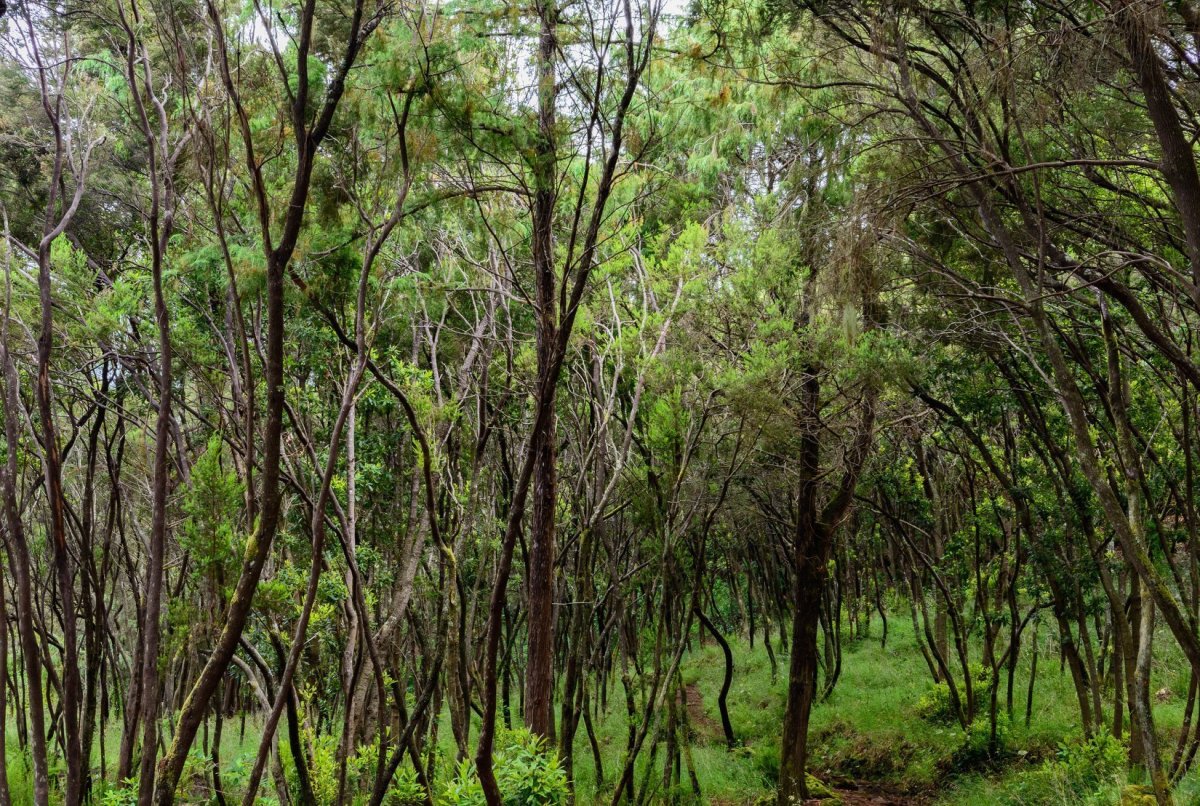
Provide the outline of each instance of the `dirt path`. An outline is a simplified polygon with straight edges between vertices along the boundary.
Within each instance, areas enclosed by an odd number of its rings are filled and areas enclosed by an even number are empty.
[[[689,721],[696,732],[705,735],[710,738],[723,738],[723,731],[721,725],[707,714],[703,705],[703,696],[697,684],[692,683],[685,686],[683,695]]]
[[[929,800],[916,796],[891,792],[873,787],[868,784],[864,783],[860,785],[847,785],[833,788],[845,806],[924,806]],[[813,800],[808,802],[809,806],[818,806],[829,801]]]

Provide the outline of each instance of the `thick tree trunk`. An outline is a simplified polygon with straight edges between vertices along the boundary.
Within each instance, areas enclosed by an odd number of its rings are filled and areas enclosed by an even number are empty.
[[[1130,687],[1131,702],[1130,707],[1134,717],[1137,742],[1141,749],[1140,762],[1144,767],[1152,786],[1157,803],[1162,806],[1173,802],[1159,754],[1150,696],[1150,672],[1155,615],[1154,602],[1148,597],[1140,597],[1138,610],[1137,649],[1134,667],[1134,679]]]

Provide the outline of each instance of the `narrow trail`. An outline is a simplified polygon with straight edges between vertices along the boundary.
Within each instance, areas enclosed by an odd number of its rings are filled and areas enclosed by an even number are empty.
[[[926,799],[915,795],[894,793],[883,789],[877,788],[867,782],[855,782],[839,786],[831,787],[840,799],[843,806],[925,806],[930,802]],[[829,803],[829,800],[809,800],[805,806],[818,806]]]
[[[684,704],[687,710],[689,720],[693,729],[711,739],[721,740],[723,738],[721,725],[706,713],[703,703],[703,695],[696,683],[690,683],[683,689]]]

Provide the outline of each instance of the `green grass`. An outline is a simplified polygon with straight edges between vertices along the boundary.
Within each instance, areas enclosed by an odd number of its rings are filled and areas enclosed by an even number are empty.
[[[832,783],[863,782],[899,793],[908,792],[941,805],[979,806],[1066,803],[1093,806],[1120,803],[1121,791],[1130,783],[1121,772],[1081,794],[1071,788],[1054,760],[1060,744],[1078,741],[1080,733],[1075,695],[1069,672],[1062,668],[1049,629],[1041,630],[1038,673],[1031,724],[1024,726],[1024,703],[1029,674],[1030,646],[1024,648],[1015,686],[1015,711],[1003,756],[964,764],[961,750],[968,739],[959,725],[922,719],[917,705],[930,688],[930,674],[914,642],[911,625],[899,610],[892,614],[887,645],[880,646],[878,618],[873,622],[873,635],[845,646],[841,679],[831,697],[814,708],[811,733],[811,772]],[[725,746],[716,702],[725,666],[717,644],[694,642],[680,669],[684,684],[700,695],[704,717],[694,720],[692,756],[705,804],[751,804],[771,794],[777,773],[788,658],[776,649],[777,677],[773,681],[769,659],[759,639],[752,650],[745,639],[734,639],[735,675],[729,698],[730,713],[739,746],[730,752]],[[595,723],[605,772],[605,786],[598,787],[590,746],[582,724],[576,737],[575,784],[579,804],[608,803],[622,760],[627,732],[622,685],[615,678],[608,693],[608,711]],[[1155,658],[1153,688],[1156,693],[1155,716],[1165,754],[1173,748],[1186,697],[1187,665],[1165,638]],[[222,743],[223,777],[236,790],[253,760],[259,733],[256,720],[250,719],[243,739],[236,718],[227,721]],[[9,778],[16,804],[31,801],[28,759],[18,752],[14,725],[7,725]],[[438,781],[451,779],[456,752],[448,714],[443,712],[438,735]],[[1191,774],[1178,785],[1178,803],[1200,803],[1200,774]],[[661,781],[663,757],[661,749],[649,770],[648,741],[638,771],[638,781]],[[114,764],[119,742],[119,725],[109,724],[108,763]],[[260,791],[268,797],[274,790],[268,774]],[[479,731],[476,723],[471,736],[472,746]]]

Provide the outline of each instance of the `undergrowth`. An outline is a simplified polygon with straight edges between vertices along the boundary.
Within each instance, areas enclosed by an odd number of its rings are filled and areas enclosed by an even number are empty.
[[[845,645],[841,679],[829,697],[813,707],[809,770],[821,781],[880,789],[939,806],[1032,806],[1050,803],[1091,806],[1139,802],[1144,783],[1126,772],[1126,747],[1104,733],[1086,741],[1081,735],[1075,695],[1069,672],[1059,666],[1056,648],[1043,634],[1038,672],[1028,724],[1025,719],[1030,654],[1027,646],[1015,680],[1013,714],[1009,717],[1003,676],[997,735],[993,739],[987,717],[979,717],[964,730],[950,708],[946,686],[933,684],[909,625],[894,617],[884,645],[877,618],[868,637]],[[693,764],[702,795],[694,796],[686,768],[680,793],[661,791],[663,755],[643,753],[636,780],[651,783],[647,802],[663,802],[671,793],[678,803],[753,804],[768,800],[777,781],[788,657],[775,640],[775,669],[758,635],[752,647],[746,638],[732,638],[736,667],[728,704],[738,746],[727,749],[716,702],[724,671],[723,654],[713,642],[694,642],[681,665],[682,682],[698,701],[689,704]],[[500,732],[496,770],[507,801],[519,806],[567,803],[567,783],[555,752],[518,730]],[[574,782],[578,805],[609,803],[622,763],[629,729],[618,676],[607,693],[607,708],[593,721],[604,774],[601,782],[583,726],[576,736]],[[473,806],[483,801],[472,764],[459,760],[447,714],[441,716],[433,797],[437,806]],[[1155,657],[1156,720],[1164,748],[1172,748],[1185,702],[1187,681],[1173,647],[1164,646]],[[257,748],[258,726],[251,718],[244,735],[227,722],[222,744],[222,780],[231,793],[241,789]],[[333,736],[306,736],[314,753],[313,786],[322,802],[331,802],[336,792]],[[14,725],[7,725],[8,769],[14,804],[33,801],[28,757],[19,751]],[[424,789],[407,763],[393,779],[388,804],[410,806],[424,802]],[[131,790],[98,780],[93,801],[106,806],[124,806]],[[375,749],[369,747],[350,761],[349,779],[371,782]],[[1178,803],[1200,803],[1200,775],[1191,773],[1175,789]],[[188,766],[196,782],[208,771],[205,754],[196,751]],[[108,763],[113,763],[120,734],[112,721],[106,737]],[[986,698],[989,675],[974,669],[976,691]],[[281,742],[281,759],[289,778],[295,778],[287,742]],[[260,803],[272,804],[274,789],[268,775],[262,785]]]

